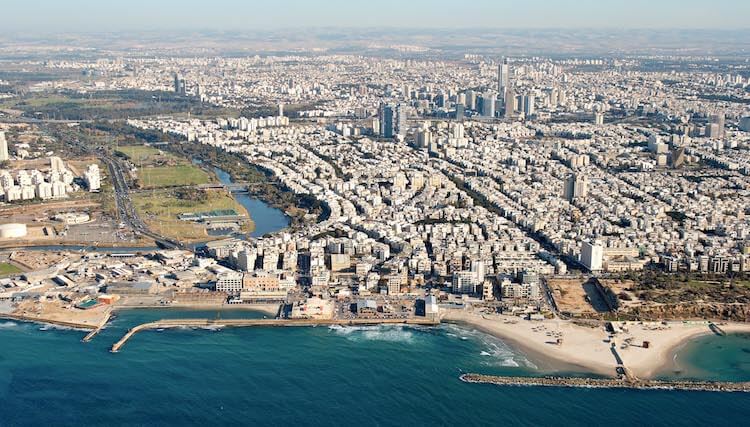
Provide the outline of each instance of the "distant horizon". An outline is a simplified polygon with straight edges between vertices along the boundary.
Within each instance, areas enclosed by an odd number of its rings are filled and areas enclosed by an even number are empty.
[[[475,0],[466,7],[447,0],[414,0],[409,2],[382,0],[375,4],[360,4],[343,0],[330,0],[319,3],[300,0],[279,0],[272,2],[229,0],[216,0],[209,4],[195,0],[130,1],[105,3],[92,0],[29,0],[8,2],[1,7],[4,18],[0,34],[61,32],[68,33],[179,31],[259,31],[312,28],[360,29],[373,28],[428,30],[482,29],[627,30],[749,30],[750,26],[746,18],[750,13],[750,2],[739,0],[718,0],[711,4],[696,0],[663,0],[654,2],[646,0],[615,0],[604,3],[597,0],[528,0],[522,4],[508,0]]]
[[[436,27],[421,27],[409,28],[384,25],[380,26],[362,27],[327,26],[281,27],[257,29],[249,29],[229,28],[223,29],[207,27],[203,28],[140,29],[93,30],[37,31],[33,35],[26,31],[0,32],[0,36],[5,35],[15,36],[21,35],[32,38],[37,35],[46,36],[53,33],[72,35],[107,34],[136,34],[140,33],[149,34],[211,33],[225,33],[248,34],[286,32],[323,31],[327,30],[360,32],[373,31],[390,31],[419,33],[426,32],[446,33],[475,31],[514,32],[534,31],[547,32],[566,32],[593,31],[603,33],[634,32],[640,31],[653,33],[672,32],[701,32],[724,33],[750,32],[750,27],[744,28],[699,28],[677,27],[672,28],[598,27],[459,27],[452,28]]]

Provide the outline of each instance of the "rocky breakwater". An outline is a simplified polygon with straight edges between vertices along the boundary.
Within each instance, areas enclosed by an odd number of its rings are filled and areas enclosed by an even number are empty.
[[[468,373],[460,376],[461,380],[468,383],[480,383],[511,386],[536,386],[590,388],[624,388],[644,390],[650,389],[663,390],[729,392],[750,392],[750,382],[722,382],[698,381],[639,380],[629,381],[625,379],[607,378],[563,377],[514,377],[485,375]]]

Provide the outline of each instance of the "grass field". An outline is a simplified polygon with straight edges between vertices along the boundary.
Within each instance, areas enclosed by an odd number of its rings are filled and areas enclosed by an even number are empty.
[[[148,161],[160,155],[169,155],[154,147],[142,145],[134,145],[132,146],[119,146],[114,150],[123,154],[129,158],[135,164]]]
[[[55,90],[21,94],[12,98],[0,100],[0,109],[11,109],[30,117],[77,120],[126,119],[130,117],[156,116],[165,114],[183,116],[187,115],[207,118],[234,116],[241,115],[239,110],[211,106],[197,101],[194,97],[182,97],[170,91],[148,91],[123,89],[119,90],[105,90],[90,92],[84,95],[56,89]],[[28,82],[34,82],[64,79],[78,79],[82,77],[74,73],[41,71],[33,72],[14,72],[0,69],[0,80],[18,80]],[[89,80],[83,77],[83,81]]]
[[[206,240],[208,236],[203,225],[179,220],[177,216],[182,213],[199,212],[221,209],[232,209],[239,213],[246,213],[245,209],[232,198],[230,194],[224,191],[207,191],[208,200],[199,202],[179,199],[169,190],[156,190],[152,192],[135,193],[132,197],[133,202],[139,214],[147,223],[149,228],[160,234],[186,241]],[[243,228],[246,232],[253,224],[249,222]]]
[[[61,95],[51,94],[39,94],[35,96],[20,98],[11,98],[0,103],[0,108],[15,108],[27,110],[53,108],[61,106],[68,108],[74,107],[81,109],[114,109],[122,107],[126,107],[130,105],[127,100],[109,99],[96,99],[74,98]]]
[[[136,146],[120,146],[115,150],[124,155],[139,168],[137,173],[140,187],[147,189],[180,186],[206,184],[212,181],[212,176],[200,168],[189,163],[186,159],[178,157],[168,152],[163,152],[157,148],[149,146],[140,145]]]
[[[39,107],[67,102],[76,102],[66,97],[55,95],[48,95],[46,96],[39,96],[22,99],[18,98],[12,98],[3,100],[0,104],[0,108],[15,108],[22,104],[30,107]]]
[[[174,166],[146,167],[138,170],[138,175],[141,187],[149,189],[152,188],[158,188],[174,186],[180,186],[204,184],[211,182],[211,178],[208,173],[198,167],[190,165],[178,165]]]
[[[9,263],[0,263],[0,276],[3,276],[13,274],[21,273],[22,271],[21,269]]]

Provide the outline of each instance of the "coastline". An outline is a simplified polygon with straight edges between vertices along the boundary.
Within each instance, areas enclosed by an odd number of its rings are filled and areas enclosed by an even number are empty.
[[[530,361],[536,365],[540,373],[549,373],[568,372],[609,377],[613,377],[615,373],[614,368],[599,360],[577,356],[573,353],[552,351],[557,349],[555,344],[547,344],[545,340],[532,340],[534,334],[530,329],[541,325],[542,322],[533,322],[525,321],[513,316],[493,316],[494,318],[486,318],[481,315],[461,310],[446,310],[442,315],[442,321],[476,329],[507,342],[516,350],[528,357]]]
[[[675,374],[675,357],[690,343],[697,338],[714,334],[710,331],[706,332],[701,331],[701,333],[696,333],[686,337],[682,341],[675,343],[669,348],[665,349],[662,355],[662,362],[659,366],[655,366],[649,373],[651,377],[655,378]],[[750,324],[732,322],[730,323],[722,324],[721,327],[728,335],[735,334],[750,333]]]
[[[91,331],[97,329],[98,325],[94,325],[86,323],[82,323],[50,319],[44,319],[8,313],[0,313],[0,319],[40,324],[45,325],[50,325]]]
[[[602,327],[594,328],[577,325],[570,321],[556,319],[540,321],[526,321],[513,316],[491,315],[481,315],[461,310],[447,310],[443,316],[444,321],[466,325],[507,341],[521,351],[531,356],[533,361],[541,361],[540,371],[546,371],[549,367],[557,372],[567,372],[572,367],[575,372],[582,370],[590,374],[614,377],[618,363],[608,338],[609,334]],[[616,351],[625,366],[638,378],[649,379],[662,373],[669,368],[673,355],[682,345],[699,336],[712,334],[707,322],[669,322],[665,325],[659,324],[631,322],[627,325],[627,332],[621,332],[614,337]],[[738,323],[727,323],[720,326],[728,333],[750,332],[750,324]],[[555,343],[548,333],[561,333],[562,344]],[[648,349],[641,345],[645,341],[649,342]],[[632,344],[622,346],[626,340]]]
[[[225,304],[220,306],[214,305],[187,304],[183,305],[135,305],[131,306],[125,305],[113,306],[111,313],[124,310],[154,309],[177,310],[215,310],[220,311],[239,310],[254,311],[262,313],[266,316],[276,316],[280,310],[281,304],[257,304],[229,305]],[[110,320],[108,315],[104,324],[96,323],[88,323],[48,318],[43,318],[11,313],[0,313],[0,319],[46,325],[60,326],[70,328],[91,331],[95,330],[105,325]]]
[[[586,377],[615,378],[620,360],[633,376],[644,380],[669,377],[675,368],[673,358],[685,345],[698,337],[714,334],[707,321],[654,323],[646,322],[628,322],[620,333],[613,337],[615,351],[603,326],[592,327],[580,325],[568,320],[550,319],[539,321],[527,321],[513,316],[480,314],[465,310],[449,309],[442,313],[440,321],[480,331],[503,340],[532,363],[537,374],[544,375],[556,375],[563,374]],[[113,312],[144,309],[214,311],[255,311],[264,314],[263,318],[271,317],[275,318],[281,308],[281,304],[224,304],[220,305],[202,304],[181,304],[177,305],[120,305],[112,307]],[[57,319],[46,319],[18,314],[0,313],[0,319],[53,325],[91,331],[103,325]],[[725,323],[720,326],[727,334],[750,333],[750,323]],[[641,345],[648,340],[649,346]]]
[[[263,303],[255,304],[223,304],[219,305],[205,304],[181,304],[159,305],[115,305],[113,311],[127,310],[150,309],[179,310],[212,310],[223,311],[238,310],[255,311],[263,313],[267,315],[276,316],[280,310],[281,304]]]

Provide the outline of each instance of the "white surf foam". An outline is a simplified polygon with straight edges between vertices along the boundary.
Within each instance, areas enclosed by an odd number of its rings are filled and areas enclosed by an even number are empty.
[[[480,331],[475,330],[452,324],[447,324],[442,327],[446,330],[446,336],[463,340],[469,340],[477,343],[482,349],[479,354],[484,359],[482,363],[487,366],[506,367],[526,367],[536,369],[536,366],[526,358],[523,354],[516,350],[500,339]]]
[[[343,326],[335,325],[329,327],[329,330],[338,335],[343,336],[352,341],[360,341],[364,340],[371,341],[384,341],[393,342],[412,343],[415,338],[415,331],[410,328],[399,325],[352,326]]]

